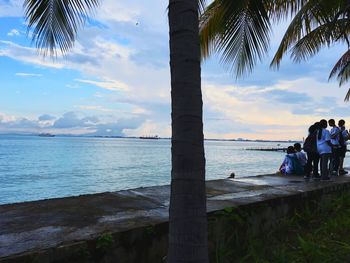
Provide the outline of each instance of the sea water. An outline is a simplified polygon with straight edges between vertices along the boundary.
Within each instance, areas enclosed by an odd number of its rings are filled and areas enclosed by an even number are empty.
[[[170,140],[166,139],[153,140],[141,139],[115,138],[63,137],[12,136],[0,135],[0,204],[37,200],[49,198],[62,197],[149,186],[169,184],[171,168]],[[227,178],[233,172],[239,177],[271,173],[276,173],[283,159],[285,154],[281,152],[249,151],[245,149],[252,148],[275,147],[287,147],[289,143],[261,142],[213,141],[205,141],[206,167],[206,180]]]

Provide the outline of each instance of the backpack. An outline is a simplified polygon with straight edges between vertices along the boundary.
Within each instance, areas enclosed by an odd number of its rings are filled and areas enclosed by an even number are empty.
[[[286,155],[288,156],[286,157],[290,159],[292,163],[293,173],[297,175],[303,175],[304,173],[304,168],[300,163],[299,159],[298,159],[296,154],[291,155],[293,156]]]
[[[305,140],[303,145],[303,149],[306,153],[307,152],[317,153],[317,132],[312,132],[314,133],[309,134]]]

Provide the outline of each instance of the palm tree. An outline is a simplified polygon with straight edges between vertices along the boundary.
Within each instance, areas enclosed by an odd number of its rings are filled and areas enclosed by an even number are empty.
[[[167,262],[171,263],[178,262],[208,263],[207,236],[206,200],[205,187],[205,163],[203,139],[202,108],[201,80],[200,75],[200,58],[198,12],[200,7],[204,7],[204,0],[169,0],[170,52],[172,113],[172,147],[171,196],[169,214],[169,245]],[[26,17],[29,29],[33,27],[33,39],[40,51],[45,55],[55,55],[58,49],[65,54],[73,45],[79,26],[83,25],[86,19],[93,9],[99,4],[99,0],[25,0],[24,4]]]
[[[223,64],[229,66],[237,76],[241,76],[245,73],[252,71],[257,61],[262,59],[269,47],[269,37],[272,27],[272,22],[277,22],[284,18],[293,17],[291,22],[272,61],[271,66],[278,68],[282,58],[287,52],[291,51],[291,57],[297,62],[308,59],[320,51],[323,46],[328,47],[337,42],[345,42],[348,48],[344,55],[340,58],[331,71],[330,78],[337,76],[340,86],[349,80],[350,72],[350,55],[348,35],[350,31],[350,0],[344,0],[257,0],[239,0],[235,1],[225,0],[215,0],[206,10],[201,18],[200,33],[203,57],[205,58],[215,52],[221,53]],[[350,89],[346,95],[345,100],[350,100]]]
[[[202,101],[200,67],[199,25],[198,18],[198,10],[200,6],[204,6],[204,1],[190,0],[169,0],[170,53],[171,83],[172,113],[172,149],[171,196],[169,214],[169,239],[168,262],[193,262],[204,263],[208,262],[207,229],[206,202],[204,142],[202,116]]]

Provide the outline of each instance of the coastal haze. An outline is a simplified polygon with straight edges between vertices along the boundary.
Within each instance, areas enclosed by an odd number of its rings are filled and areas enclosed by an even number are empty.
[[[169,184],[171,168],[170,151],[170,140],[166,139],[152,140],[120,138],[59,137],[15,136],[1,135],[0,140],[0,180],[1,184],[0,199],[0,204],[19,202],[94,193],[127,189],[149,186]],[[207,180],[227,178],[233,171],[239,177],[273,173],[277,172],[285,153],[279,152],[247,151],[248,148],[274,147],[287,147],[289,143],[263,142],[215,141],[205,141]],[[346,159],[346,166],[350,161]]]

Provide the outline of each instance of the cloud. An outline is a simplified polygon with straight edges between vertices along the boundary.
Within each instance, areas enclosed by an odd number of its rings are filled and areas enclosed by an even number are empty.
[[[106,79],[103,81],[97,81],[82,79],[75,79],[75,81],[79,81],[78,82],[90,84],[101,88],[113,91],[125,90],[129,90],[129,88],[126,84],[116,80]]]
[[[40,77],[44,76],[42,74],[32,73],[17,73],[14,75],[22,77]]]
[[[21,0],[0,0],[0,17],[18,17],[23,15],[23,1]]]
[[[40,115],[39,117],[32,119],[21,117],[12,116],[0,113],[0,133],[32,133],[37,134],[43,132],[49,132],[57,135],[62,134],[68,134],[98,136],[124,136],[126,135],[125,131],[131,131],[138,128],[142,124],[144,120],[138,117],[126,118],[121,118],[111,117],[112,121],[105,121],[100,118],[102,117],[94,116],[88,116],[73,112],[68,112],[56,119],[56,117],[46,114]]]
[[[19,36],[20,34],[20,32],[16,29],[12,29],[11,31],[6,34],[9,36]]]
[[[305,93],[302,93],[285,90],[280,90],[277,89],[266,92],[265,95],[269,99],[283,103],[288,104],[299,104],[306,103],[314,101],[313,100],[310,96]]]
[[[81,110],[98,111],[107,112],[111,112],[114,110],[108,109],[100,105],[77,105],[76,107],[80,109]]]
[[[27,63],[41,66],[46,67],[59,69],[64,67],[63,63],[59,63],[49,59],[45,59],[39,56],[37,51],[35,48],[31,48],[22,46],[10,41],[6,41],[0,40],[0,57],[3,56],[9,57],[16,60]]]
[[[99,121],[97,117],[92,118],[92,117],[79,118],[75,112],[69,112],[67,113],[66,113],[61,117],[54,122],[53,127],[54,128],[74,128],[89,127],[90,125],[91,124],[96,123]]]
[[[47,114],[43,114],[42,116],[41,114],[38,118],[39,121],[49,121],[57,119],[55,118],[57,117]]]

